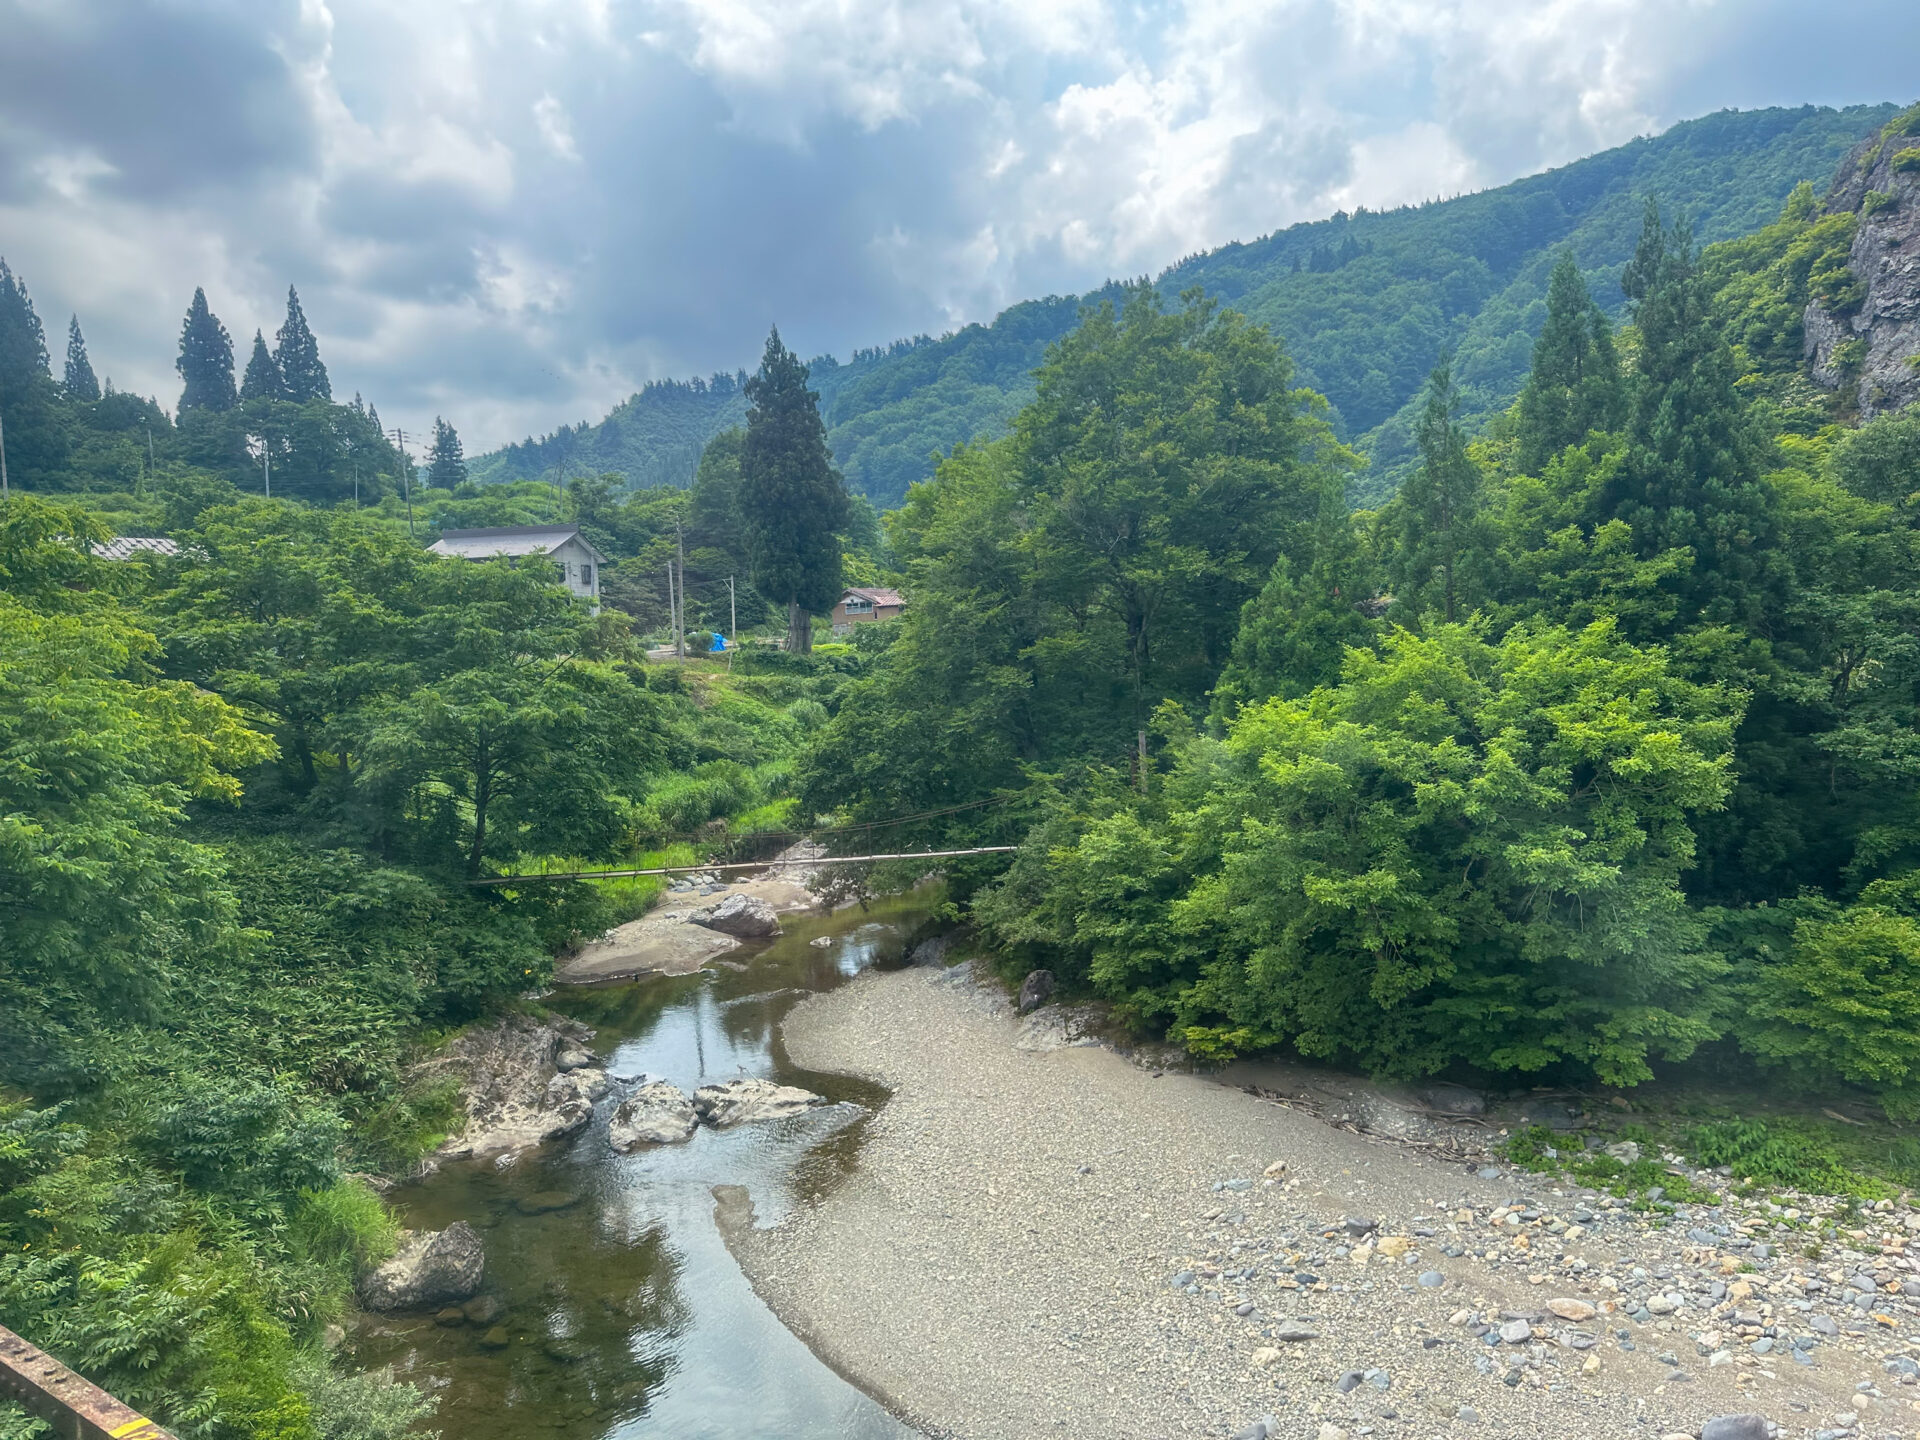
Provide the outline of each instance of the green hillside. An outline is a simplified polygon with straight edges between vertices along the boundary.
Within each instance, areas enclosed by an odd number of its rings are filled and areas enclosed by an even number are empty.
[[[1544,310],[1547,277],[1558,250],[1570,246],[1601,304],[1616,314],[1624,303],[1617,281],[1638,234],[1644,198],[1652,195],[1684,214],[1703,243],[1743,235],[1773,221],[1794,185],[1808,179],[1822,190],[1848,148],[1895,113],[1888,106],[1724,111],[1497,189],[1390,211],[1343,214],[1188,258],[1159,277],[1167,295],[1197,285],[1274,329],[1297,361],[1301,381],[1329,397],[1337,430],[1374,459],[1360,498],[1374,501],[1390,491],[1411,451],[1411,407],[1436,357],[1452,348],[1469,418],[1505,407],[1519,390]],[[929,456],[979,435],[999,433],[1033,394],[1032,370],[1086,302],[1110,291],[1050,298],[1016,304],[991,323],[859,352],[845,365],[826,356],[811,363],[836,459],[853,486],[883,506],[898,505],[909,485],[930,473]],[[615,470],[641,486],[690,480],[701,444],[745,413],[737,376],[651,384],[596,426],[579,426],[493,452],[474,463],[476,477],[496,481]]]

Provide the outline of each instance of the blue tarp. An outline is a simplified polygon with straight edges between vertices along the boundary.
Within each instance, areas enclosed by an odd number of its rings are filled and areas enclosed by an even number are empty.
[[[724,653],[727,648],[725,636],[717,632],[713,635],[713,642],[708,653]]]

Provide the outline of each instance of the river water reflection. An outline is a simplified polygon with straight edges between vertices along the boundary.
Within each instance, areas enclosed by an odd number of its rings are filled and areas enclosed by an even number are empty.
[[[664,1077],[685,1089],[738,1076],[767,1076],[843,1102],[779,1124],[697,1132],[689,1143],[621,1157],[605,1141],[606,1115],[626,1087],[617,1083],[588,1129],[500,1168],[486,1161],[457,1163],[391,1197],[410,1225],[438,1228],[462,1218],[481,1232],[487,1251],[487,1291],[503,1309],[489,1324],[439,1325],[427,1315],[370,1319],[350,1342],[357,1365],[387,1366],[440,1397],[439,1413],[423,1426],[463,1440],[538,1436],[562,1440],[766,1436],[904,1440],[913,1433],[819,1362],[756,1298],[724,1247],[713,1218],[715,1185],[747,1186],[763,1224],[843,1173],[859,1140],[861,1118],[885,1093],[860,1082],[798,1070],[787,1062],[774,1034],[780,1018],[805,993],[830,989],[867,967],[898,962],[902,939],[940,898],[930,889],[839,914],[791,921],[786,934],[749,960],[748,969],[559,993],[550,1003],[593,1026],[610,1075]]]

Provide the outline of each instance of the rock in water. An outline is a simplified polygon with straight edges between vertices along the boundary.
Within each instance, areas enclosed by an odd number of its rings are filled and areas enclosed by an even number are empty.
[[[701,923],[716,931],[742,938],[767,938],[780,934],[780,925],[776,913],[766,901],[745,895],[733,895],[715,906]]]
[[[1018,995],[1017,1008],[1020,1014],[1025,1014],[1046,1003],[1054,993],[1056,983],[1054,975],[1049,969],[1032,970],[1023,981]]]
[[[796,1087],[784,1086],[762,1079],[737,1079],[717,1085],[700,1087],[694,1094],[693,1105],[701,1120],[716,1128],[726,1128],[737,1124],[782,1119],[825,1103],[824,1098]]]
[[[1754,1413],[1719,1416],[1709,1420],[1700,1432],[1700,1440],[1769,1440],[1771,1428],[1765,1416]]]
[[[442,1231],[403,1231],[398,1252],[366,1277],[360,1285],[361,1301],[369,1310],[388,1311],[434,1306],[467,1300],[478,1292],[484,1276],[484,1251],[478,1235],[463,1221],[457,1221]]]
[[[693,1104],[679,1088],[667,1082],[654,1082],[641,1088],[622,1101],[609,1120],[608,1137],[613,1149],[621,1153],[629,1153],[640,1146],[676,1143],[687,1139],[696,1128],[697,1118]]]
[[[582,1198],[578,1193],[561,1190],[542,1190],[521,1196],[515,1203],[516,1210],[522,1215],[533,1216],[570,1208]]]

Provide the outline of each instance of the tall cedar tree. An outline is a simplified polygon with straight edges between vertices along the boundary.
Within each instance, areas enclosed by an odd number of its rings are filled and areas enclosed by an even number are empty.
[[[428,458],[428,483],[432,488],[452,490],[467,482],[468,472],[464,460],[462,443],[454,427],[439,416],[435,418],[433,436]]]
[[[50,372],[44,331],[26,288],[0,258],[0,425],[3,429],[11,481],[18,485],[24,476],[39,476],[63,467],[69,444],[68,427],[60,408],[58,391]]]
[[[740,465],[739,509],[755,587],[770,601],[788,608],[788,650],[801,654],[811,650],[811,615],[831,609],[841,594],[841,532],[848,522],[849,502],[842,480],[833,467],[815,392],[808,388],[809,369],[782,344],[776,327],[770,334],[760,369],[745,385],[750,406]]]
[[[295,289],[289,286],[286,319],[276,335],[275,359],[289,400],[300,405],[314,400],[330,402],[332,398],[329,376],[320,358],[316,340],[306,320]]]
[[[230,410],[238,403],[234,380],[234,356],[230,335],[209,309],[203,288],[197,287],[183,324],[176,368],[184,383],[178,409],[182,415],[199,410],[222,412]]]
[[[76,315],[70,318],[69,337],[64,371],[63,388],[69,400],[82,403],[96,402],[101,398],[101,389],[89,359],[84,340]]]
[[[287,399],[286,387],[279,367],[269,350],[261,332],[257,328],[251,355],[242,380],[239,397],[243,402],[259,400],[279,401]]]
[[[1760,451],[1736,385],[1737,369],[1711,309],[1712,290],[1697,264],[1687,225],[1664,226],[1657,204],[1649,201],[1636,253],[1621,277],[1639,333],[1639,356],[1627,415],[1628,447],[1601,492],[1602,520],[1621,519],[1631,526],[1636,549],[1643,558],[1689,550],[1693,560],[1683,587],[1695,619],[1756,621],[1766,610],[1780,576],[1769,559],[1779,525],[1769,488],[1760,483]]]
[[[1563,254],[1550,277],[1546,323],[1532,351],[1532,371],[1519,399],[1517,464],[1524,473],[1537,475],[1547,462],[1570,445],[1582,444],[1591,432],[1614,430],[1622,419],[1623,399],[1619,366],[1607,317],[1591,296],[1570,251]]]
[[[1389,574],[1400,607],[1453,623],[1469,615],[1484,596],[1485,540],[1479,466],[1467,455],[1465,438],[1456,421],[1460,395],[1451,377],[1450,361],[1443,358],[1430,375],[1426,403],[1416,431],[1422,462],[1405,483],[1395,505],[1399,512],[1399,533]]]

